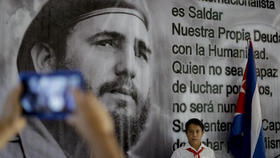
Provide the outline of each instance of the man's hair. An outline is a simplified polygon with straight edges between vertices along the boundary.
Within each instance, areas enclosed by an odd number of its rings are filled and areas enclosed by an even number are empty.
[[[186,127],[185,132],[186,134],[187,132],[187,131],[190,125],[192,124],[197,125],[201,127],[202,131],[204,131],[204,126],[202,122],[198,119],[197,118],[193,118],[189,120],[188,120],[185,126]]]
[[[37,43],[47,44],[54,50],[57,61],[61,61],[64,57],[67,35],[69,34],[70,30],[76,23],[73,23],[73,19],[90,12],[107,8],[123,8],[136,10],[143,18],[142,20],[148,30],[149,27],[147,15],[148,11],[146,4],[141,0],[49,0],[42,8],[37,16],[35,17],[25,33],[20,47],[19,52],[17,59],[17,65],[19,72],[24,71],[30,70],[34,70],[34,68],[30,53],[33,46]]]

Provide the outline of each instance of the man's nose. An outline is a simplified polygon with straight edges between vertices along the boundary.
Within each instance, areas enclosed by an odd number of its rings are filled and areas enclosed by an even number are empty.
[[[127,48],[122,51],[124,52],[119,53],[118,61],[117,62],[115,66],[115,74],[118,76],[126,76],[132,79],[133,78],[135,78],[136,74],[135,66],[136,66],[135,60],[134,49],[133,47],[127,47]]]

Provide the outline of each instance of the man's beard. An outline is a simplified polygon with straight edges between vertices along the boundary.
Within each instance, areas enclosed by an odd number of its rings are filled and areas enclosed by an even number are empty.
[[[145,99],[139,92],[133,82],[129,78],[125,77],[120,77],[110,82],[103,83],[99,89],[97,94],[100,99],[104,94],[108,93],[112,93],[116,92],[125,94],[132,97],[135,102],[137,107],[134,115],[133,115],[118,111],[118,108],[125,109],[132,105],[123,100],[120,100],[116,103],[117,105],[116,109],[108,109],[114,121],[115,128],[115,132],[118,140],[124,151],[127,152],[132,146],[136,144],[139,138],[141,133],[144,129],[146,121],[148,116],[150,104],[150,100],[149,95]],[[123,87],[130,87],[124,90]],[[111,105],[106,105],[109,106]]]
[[[124,151],[127,152],[132,146],[136,144],[139,138],[141,133],[143,130],[145,126],[146,121],[148,116],[148,108],[147,106],[143,106],[143,107],[137,116],[133,116],[121,115],[117,112],[111,112],[111,116],[113,117],[115,128],[115,132],[118,140]]]
[[[115,132],[120,144],[125,152],[129,150],[133,145],[135,145],[139,138],[142,131],[143,131],[148,115],[148,113],[150,105],[150,101],[149,97],[145,98],[143,97],[137,89],[133,82],[127,77],[119,77],[113,81],[105,83],[100,87],[98,94],[99,97],[101,97],[106,93],[112,93],[117,92],[125,94],[131,96],[135,102],[137,107],[136,108],[135,115],[131,115],[124,113],[118,111],[118,109],[114,109],[110,111],[112,117],[113,117],[115,128]],[[133,106],[128,104],[126,101],[120,101],[116,103],[118,108],[130,108],[127,106]],[[123,89],[123,87],[128,87],[130,88]]]

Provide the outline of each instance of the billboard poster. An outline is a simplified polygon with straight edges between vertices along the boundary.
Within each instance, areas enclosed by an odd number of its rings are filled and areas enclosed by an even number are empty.
[[[254,46],[254,51],[259,87],[265,145],[267,157],[275,158],[280,156],[280,114],[279,94],[280,90],[279,70],[280,60],[280,2],[275,0],[142,0],[1,0],[0,5],[0,33],[1,37],[0,48],[0,82],[0,102],[3,106],[6,95],[18,82],[18,74],[23,71],[45,72],[60,69],[79,69],[83,74],[88,88],[101,100],[111,113],[114,120],[116,133],[120,144],[128,157],[170,157],[173,151],[182,146],[188,141],[184,132],[186,122],[191,118],[199,118],[205,127],[205,132],[202,139],[203,143],[214,150],[216,157],[232,157],[227,144],[248,55],[247,39],[251,38]],[[16,149],[12,146],[8,146],[1,152],[5,154],[17,150],[27,157],[38,154],[42,151],[33,152],[41,145],[40,149],[49,149],[48,142],[55,144],[50,150],[67,157],[88,157],[90,153],[85,144],[77,135],[74,130],[63,121],[48,121],[33,119],[19,136],[22,142],[22,149]],[[0,112],[4,112],[1,105]]]

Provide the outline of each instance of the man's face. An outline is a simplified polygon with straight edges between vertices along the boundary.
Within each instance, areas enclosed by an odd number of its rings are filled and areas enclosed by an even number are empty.
[[[188,140],[191,146],[200,146],[201,142],[201,141],[203,134],[202,128],[198,125],[192,124],[190,124],[186,133]]]
[[[145,105],[147,105],[149,89],[150,71],[149,67],[151,52],[148,39],[148,32],[143,22],[137,16],[126,14],[102,14],[104,15],[95,16],[79,22],[73,27],[68,36],[66,42],[66,51],[64,65],[69,69],[79,69],[83,74],[87,83],[87,87],[92,90],[107,107],[109,111],[113,114],[115,118],[126,120],[126,121],[132,119],[136,120],[143,115],[143,109]],[[123,124],[130,124],[129,122]],[[131,126],[136,126],[132,124]]]

